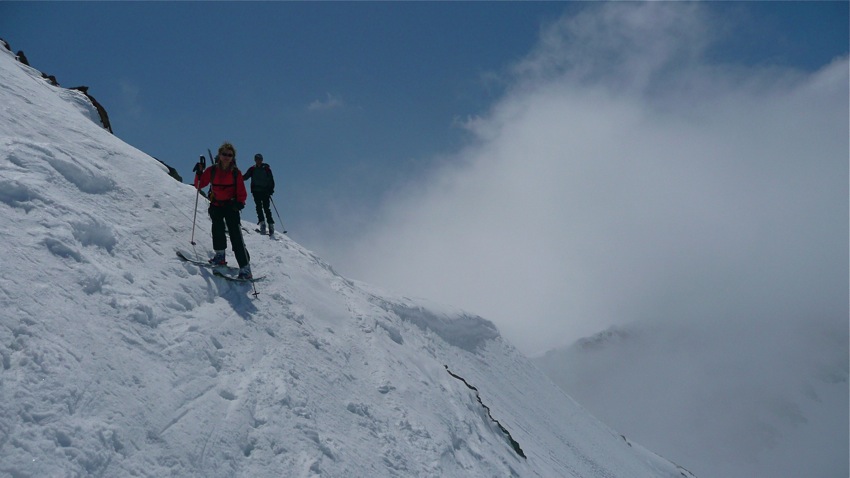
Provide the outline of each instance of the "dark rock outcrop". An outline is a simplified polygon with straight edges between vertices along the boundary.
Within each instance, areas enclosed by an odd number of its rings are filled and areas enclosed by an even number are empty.
[[[106,109],[88,92],[89,86],[77,86],[79,87],[68,88],[82,92],[88,99],[96,109],[100,118],[103,127],[111,133],[114,134]],[[182,178],[179,174],[176,169],[157,159],[160,162],[168,168],[169,175],[178,181],[182,182]],[[16,58],[20,63],[32,67],[23,50],[19,50],[16,54]],[[54,75],[48,75],[44,72],[40,72],[42,77],[49,81],[51,85],[59,87],[60,86]],[[11,52],[12,50],[8,42],[0,37],[0,44]]]
[[[161,163],[167,168],[168,168],[168,174],[179,182],[183,183],[182,182],[182,176],[178,173],[176,169],[172,167],[163,161],[159,159],[154,157],[154,159],[155,159]]]
[[[89,86],[78,86],[78,87],[69,88],[80,91],[87,97],[97,110],[102,124],[105,129],[114,134],[109,120],[108,114],[103,106],[92,96],[88,92]]]

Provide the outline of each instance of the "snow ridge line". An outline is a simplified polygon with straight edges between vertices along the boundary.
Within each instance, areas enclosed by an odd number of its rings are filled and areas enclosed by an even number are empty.
[[[444,364],[446,371],[453,377],[461,381],[469,388],[475,392],[478,401],[486,411],[489,417],[499,428],[505,435],[515,452],[525,459],[527,458],[520,446],[518,442],[515,441],[508,430],[497,420],[493,417],[489,407],[482,402],[478,389],[470,384],[462,377],[454,373]]]

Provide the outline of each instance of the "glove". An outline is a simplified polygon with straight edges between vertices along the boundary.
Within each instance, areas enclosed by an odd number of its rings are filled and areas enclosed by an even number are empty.
[[[242,203],[234,199],[230,201],[230,208],[235,211],[240,211],[245,208],[244,207],[244,203]]]
[[[197,176],[201,175],[205,169],[205,158],[202,154],[199,158],[199,162],[194,166],[193,172],[195,172]]]
[[[274,190],[272,190],[269,192],[269,196],[272,196],[274,194]]]

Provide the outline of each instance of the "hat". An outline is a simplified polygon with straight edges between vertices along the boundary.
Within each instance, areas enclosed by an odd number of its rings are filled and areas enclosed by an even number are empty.
[[[255,153],[254,159],[262,161],[263,159],[263,158],[262,154],[258,154],[260,153],[256,154]]]

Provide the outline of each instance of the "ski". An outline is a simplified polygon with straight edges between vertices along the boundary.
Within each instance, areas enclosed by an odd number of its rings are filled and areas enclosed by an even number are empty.
[[[229,275],[225,273],[218,269],[213,269],[213,273],[214,275],[225,279],[229,281],[236,282],[250,283],[262,281],[266,276],[254,277],[251,279],[241,279],[235,276]]]
[[[234,271],[238,271],[238,269],[240,268],[226,265],[213,265],[206,261],[201,261],[189,258],[183,251],[177,250],[176,255],[182,260],[199,266],[204,267],[215,270],[222,269]]]
[[[263,280],[266,276],[256,277],[252,279],[240,279],[234,275],[228,274],[228,272],[237,273],[239,269],[238,267],[228,266],[218,266],[210,264],[207,262],[191,259],[183,252],[177,249],[176,254],[181,260],[199,266],[208,268],[212,270],[214,275],[221,277],[230,281],[239,282],[244,282],[248,283]]]
[[[262,234],[262,235],[271,236],[273,237],[274,233],[272,233],[264,232],[259,229],[255,229],[255,232]]]
[[[255,232],[268,236],[273,239],[276,237],[275,233],[273,233],[263,232],[258,229],[255,229]],[[283,234],[286,234],[287,231],[283,231]]]

